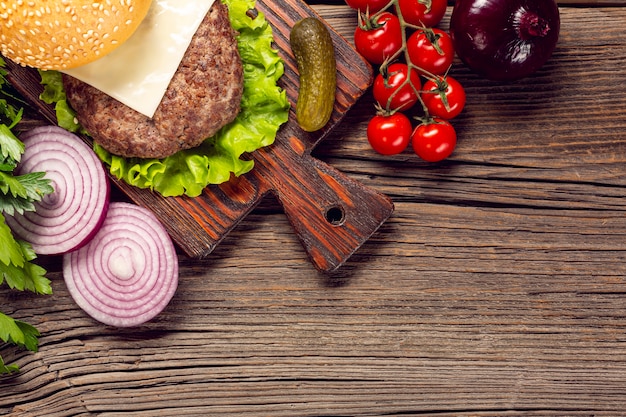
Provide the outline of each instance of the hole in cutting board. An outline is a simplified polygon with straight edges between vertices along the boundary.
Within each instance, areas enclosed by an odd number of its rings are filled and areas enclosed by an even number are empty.
[[[328,223],[335,226],[339,226],[344,223],[345,217],[344,209],[340,206],[334,206],[329,208],[328,208],[326,212],[325,217]]]

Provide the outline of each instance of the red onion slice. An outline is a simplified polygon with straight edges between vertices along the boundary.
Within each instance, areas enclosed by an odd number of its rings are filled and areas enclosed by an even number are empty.
[[[112,202],[109,206],[108,214],[100,229],[88,244],[76,251],[65,254],[63,258],[63,274],[68,289],[77,304],[89,315],[102,323],[118,327],[130,327],[139,325],[152,319],[164,309],[174,295],[178,282],[178,260],[172,240],[163,226],[150,210],[129,203],[119,202]]]
[[[89,146],[75,135],[57,126],[41,126],[33,129],[19,137],[25,145],[25,151],[16,172],[23,173],[44,171],[55,191],[47,195],[39,202],[35,203],[36,211],[5,217],[9,226],[17,236],[31,244],[35,253],[43,255],[53,255],[65,253],[76,249],[88,242],[101,225],[105,217],[109,201],[110,185],[101,162]]]

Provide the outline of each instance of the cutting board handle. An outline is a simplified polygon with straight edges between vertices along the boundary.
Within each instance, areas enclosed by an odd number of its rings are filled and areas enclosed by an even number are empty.
[[[272,167],[273,173],[264,179],[273,182],[272,190],[280,201],[286,215],[316,268],[324,272],[332,272],[341,266],[388,218],[395,209],[390,198],[376,191],[366,187],[325,163],[305,153],[299,154],[289,147],[274,148],[269,161],[264,161],[259,165]],[[291,144],[299,142],[292,137]],[[257,155],[257,160],[263,159],[263,155]]]

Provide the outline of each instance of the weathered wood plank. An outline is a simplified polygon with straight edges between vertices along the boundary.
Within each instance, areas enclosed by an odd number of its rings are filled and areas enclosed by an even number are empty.
[[[393,158],[378,157],[364,141],[364,125],[371,114],[371,99],[364,97],[314,155],[367,185],[393,197],[397,211],[337,274],[323,275],[312,266],[277,203],[268,197],[203,261],[181,257],[181,284],[170,306],[156,320],[137,329],[119,330],[96,324],[73,304],[58,272],[52,273],[54,297],[39,297],[0,291],[1,308],[36,325],[43,334],[40,353],[30,354],[6,346],[0,349],[5,360],[19,362],[23,373],[0,380],[0,415],[31,416],[170,416],[398,416],[421,415],[454,416],[616,416],[626,410],[626,270],[625,161],[626,93],[620,84],[626,75],[625,9],[613,8],[564,8],[562,40],[552,62],[529,80],[508,85],[487,84],[459,66],[454,71],[469,89],[469,105],[457,123],[462,138],[455,156],[445,164],[428,166],[409,153]],[[353,26],[351,11],[345,7],[318,6],[318,10],[349,40]],[[52,271],[60,271],[59,258],[45,258]]]

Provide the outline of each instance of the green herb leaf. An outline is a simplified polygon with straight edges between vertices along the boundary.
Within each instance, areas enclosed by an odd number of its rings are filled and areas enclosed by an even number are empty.
[[[14,319],[0,311],[0,340],[20,346],[32,351],[38,351],[38,342],[37,337],[41,335],[38,330],[33,326],[24,322]]]
[[[19,371],[19,367],[16,365],[5,365],[5,364],[1,356],[0,357],[0,374],[8,374]]]
[[[0,285],[6,282],[9,288],[22,291],[29,291],[39,294],[51,294],[52,290],[50,282],[45,276],[47,270],[31,262],[37,257],[29,243],[16,239],[7,224],[3,213],[11,214],[18,212],[31,211],[35,209],[34,203],[41,200],[43,196],[54,191],[49,180],[44,178],[45,173],[39,172],[20,175],[14,175],[14,171],[20,161],[25,149],[24,144],[13,134],[12,129],[22,119],[23,109],[18,109],[2,97],[0,103]],[[36,328],[28,324],[14,319],[0,312],[0,341],[17,345],[32,351],[37,351],[39,333]],[[6,78],[7,71],[4,67],[5,63],[0,56],[0,95],[9,99],[13,102],[20,102],[20,98],[14,97]],[[18,371],[17,365],[6,365],[0,356],[0,374]]]
[[[5,162],[9,160],[16,163],[19,162],[24,151],[24,144],[15,136],[7,125],[2,124],[0,127],[0,154]]]
[[[0,240],[3,244],[0,247],[0,284],[6,282],[10,288],[22,291],[26,290],[40,294],[52,294],[52,289],[49,281],[45,276],[47,270],[31,262],[36,259],[36,255],[29,243],[14,239],[10,229],[6,224],[3,216],[0,214]]]
[[[26,211],[34,211],[35,207],[34,202],[38,202],[47,194],[54,192],[54,188],[50,184],[50,180],[44,178],[45,172],[38,172],[30,173],[18,176],[13,176],[0,171],[0,213],[5,213],[11,215],[17,213],[22,214]]]
[[[25,261],[21,247],[18,242],[14,238],[10,228],[6,224],[4,216],[0,213],[0,267],[3,265],[7,266],[9,265],[13,265],[17,267],[21,267],[24,265]],[[3,275],[0,273],[0,285],[3,281]]]

